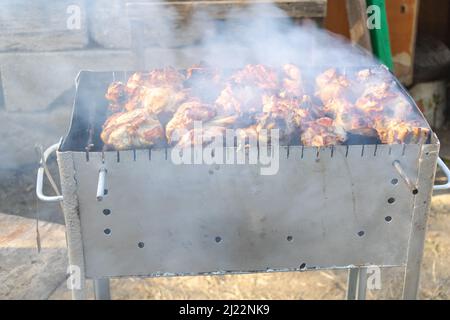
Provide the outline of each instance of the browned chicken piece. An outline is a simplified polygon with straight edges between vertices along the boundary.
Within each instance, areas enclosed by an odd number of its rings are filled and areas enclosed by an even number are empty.
[[[172,145],[172,139],[185,133],[183,131],[189,130],[193,129],[194,123],[196,121],[205,122],[215,117],[216,113],[211,105],[202,103],[200,100],[192,100],[182,104],[175,113],[172,119],[168,123],[166,127],[166,135],[168,143]],[[179,130],[177,132],[174,130]]]
[[[219,126],[213,126],[207,125],[199,129],[191,129],[188,131],[177,140],[172,141],[177,144],[175,147],[180,149],[192,147],[198,145],[206,146],[217,140],[218,143],[223,144],[226,133],[225,130],[227,128]]]
[[[361,97],[367,97],[372,99],[381,101],[395,97],[400,93],[394,88],[392,83],[382,82],[380,83],[372,84],[371,86],[367,86],[363,92],[362,91]]]
[[[215,103],[218,108],[218,112],[226,115],[230,115],[238,113],[249,112],[260,112],[262,107],[262,92],[259,88],[255,87],[245,86],[233,86],[229,84],[222,91],[219,96],[216,100]]]
[[[187,95],[186,91],[177,91],[172,88],[168,87],[156,87],[154,88],[144,88],[143,93],[142,102],[142,106],[150,112],[158,115],[164,112],[172,114],[176,112],[181,103],[186,100]]]
[[[111,83],[107,90],[105,97],[110,103],[109,107],[110,111],[114,112],[118,112],[123,110],[126,102],[128,98],[126,87],[122,82],[115,82]]]
[[[380,119],[380,120],[375,121],[374,126],[375,130],[377,131],[381,141],[384,144],[398,144],[407,143],[418,144],[425,143],[430,133],[430,129],[420,126],[421,124],[417,122],[409,122],[401,120],[396,119],[392,119],[384,120]]]
[[[231,78],[232,82],[238,85],[245,86],[254,86],[264,90],[276,90],[279,84],[277,72],[273,69],[269,67],[259,64],[254,65],[248,65],[243,68],[235,73]]]
[[[392,76],[389,71],[383,68],[378,67],[376,68],[370,68],[361,70],[357,72],[351,85],[353,90],[358,97],[363,92],[367,88],[385,83],[389,84],[393,82]]]
[[[219,96],[216,100],[215,103],[216,104],[218,108],[220,113],[227,115],[238,113],[241,111],[241,103],[238,99],[234,94],[231,85],[228,84],[222,91]]]
[[[335,115],[344,113],[353,112],[354,112],[354,105],[350,103],[347,99],[341,98],[337,97],[339,98],[334,98],[329,100],[324,104],[323,108],[323,112]]]
[[[186,70],[186,80],[184,83],[185,87],[189,90],[189,94],[194,97],[197,97],[204,101],[208,103],[213,103],[217,98],[224,87],[224,85],[221,80],[222,80],[221,70],[203,64],[199,64],[191,67]]]
[[[195,81],[193,82],[202,81],[207,81],[210,83],[218,84],[220,82],[221,78],[221,74],[219,69],[215,68],[202,64],[195,64],[186,70],[186,79],[188,82]]]
[[[302,98],[282,99],[275,96],[271,96],[265,95],[263,98],[263,114],[257,117],[258,122],[257,129],[258,133],[262,129],[280,129],[279,136],[281,142],[289,142],[294,133],[298,133],[301,125],[310,115],[309,110],[302,107],[305,100],[309,100],[309,96],[305,96]]]
[[[371,87],[367,87],[362,96],[355,102],[356,109],[363,112],[365,116],[374,120],[381,117],[384,118],[409,120],[408,119],[418,120],[421,118],[414,110],[411,104],[402,94],[395,85],[384,82],[384,83],[375,84]]]
[[[203,122],[200,136],[204,138],[200,143],[205,146],[215,140],[212,136],[224,135],[227,129],[236,130],[239,139],[257,139],[264,130],[279,129],[281,143],[290,143],[294,139],[304,145],[319,147],[355,141],[391,144],[398,143],[423,143],[430,133],[426,122],[399,88],[388,71],[382,68],[365,69],[346,76],[331,68],[316,77],[316,98],[306,95],[301,70],[293,64],[286,64],[277,69],[258,64],[248,65],[237,71],[225,82],[220,69],[200,64],[186,70],[186,76],[172,68],[157,69],[147,73],[135,73],[129,78],[127,83],[115,82],[110,85],[105,96],[110,103],[109,110],[117,113],[106,120],[101,137],[106,145],[119,149],[144,147],[154,144],[159,139],[165,139],[171,144],[185,146],[198,144],[194,129],[194,121]],[[183,130],[175,136],[175,129]]]
[[[147,147],[152,146],[164,140],[164,131],[159,121],[144,109],[137,109],[132,111],[116,113],[109,117],[105,123],[101,134],[101,138],[106,145],[112,147],[117,150],[122,150],[126,149]]]
[[[282,83],[282,87],[279,94],[280,98],[301,97],[304,93],[303,82],[300,69],[296,66],[292,64],[286,64],[283,66],[284,76]]]
[[[347,92],[350,85],[349,80],[345,77],[339,74],[336,69],[329,69],[316,77],[316,95],[325,103],[334,98],[345,98]]]
[[[333,119],[326,117],[307,123],[301,135],[301,143],[305,146],[321,147],[326,146],[341,144],[346,140],[346,132],[335,126]]]
[[[177,108],[186,98],[187,94],[183,87],[184,76],[173,68],[167,68],[154,70],[149,73],[134,73],[129,79],[126,85],[125,90],[128,100],[124,105],[124,109],[128,111],[140,108],[146,108],[148,111],[157,115],[163,113],[173,114]]]
[[[177,91],[170,87],[139,87],[129,99],[127,103],[124,106],[125,110],[129,111],[140,108],[146,108],[148,111],[157,115],[163,112],[173,114],[179,106],[187,98],[187,92],[183,90],[181,91]]]
[[[328,115],[334,119],[334,125],[346,131],[358,130],[367,127],[370,120],[370,115],[365,115],[354,107],[347,99],[337,98],[328,101],[324,106],[323,111]]]
[[[136,74],[132,76],[130,85],[132,86],[134,82],[141,86],[152,87],[171,87],[177,90],[181,90],[183,87],[183,82],[185,79],[184,75],[175,69],[171,67],[165,68],[152,70],[151,72],[139,75],[141,76],[135,76]]]

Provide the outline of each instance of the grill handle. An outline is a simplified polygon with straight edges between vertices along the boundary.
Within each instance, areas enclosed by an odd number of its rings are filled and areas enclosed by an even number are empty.
[[[433,188],[433,190],[445,190],[450,189],[450,170],[441,158],[438,158],[437,161],[438,166],[439,166],[446,176],[447,178],[447,183],[442,185],[435,185]]]
[[[97,196],[96,194],[97,201],[102,201],[105,195],[105,180],[107,171],[105,168],[101,168],[99,171],[98,185],[97,188]]]
[[[37,174],[36,193],[38,198],[42,201],[47,202],[56,202],[64,200],[62,195],[52,196],[50,196],[44,195],[43,190],[44,173],[45,173],[44,167],[49,156],[59,148],[59,143],[57,143],[47,148],[43,154],[43,159],[41,159],[39,168]]]

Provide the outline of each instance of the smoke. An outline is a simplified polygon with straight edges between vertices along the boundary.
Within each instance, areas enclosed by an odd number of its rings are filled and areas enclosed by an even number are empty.
[[[262,4],[250,4],[246,7],[232,8],[227,11],[225,18],[214,22],[215,12],[202,8],[194,11],[190,16],[189,21],[179,22],[183,19],[176,10],[169,6],[154,6],[151,25],[152,32],[160,46],[169,47],[183,45],[185,41],[195,41],[196,45],[193,49],[194,56],[190,57],[192,63],[202,61],[208,64],[225,68],[236,68],[252,63],[260,63],[276,67],[286,63],[293,63],[301,66],[314,67],[331,66],[352,67],[371,66],[379,64],[371,55],[360,48],[352,46],[347,39],[320,28],[312,20],[298,21],[290,19],[287,13],[272,3]],[[178,59],[174,56],[167,55],[167,65],[173,64]],[[146,46],[152,45],[146,42]]]

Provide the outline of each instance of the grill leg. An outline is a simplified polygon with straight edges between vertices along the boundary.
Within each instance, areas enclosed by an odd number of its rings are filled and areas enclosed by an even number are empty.
[[[346,295],[347,300],[356,300],[357,291],[358,275],[358,270],[360,270],[356,268],[352,268],[348,270],[348,276],[347,293],[347,297]]]
[[[366,298],[367,278],[367,269],[365,268],[359,268],[358,283],[358,290],[357,299],[360,300],[365,300]]]
[[[98,300],[109,300],[111,299],[110,292],[109,278],[105,278],[103,279],[98,279],[94,280],[94,285],[95,299]]]
[[[367,268],[351,268],[348,273],[348,277],[347,300],[365,300],[366,296],[367,274]]]

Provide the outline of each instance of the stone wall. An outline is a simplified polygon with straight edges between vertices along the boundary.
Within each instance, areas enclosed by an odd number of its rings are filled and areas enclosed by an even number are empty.
[[[206,36],[212,37],[221,31],[216,27],[233,6],[241,7],[246,5],[246,1],[237,0],[215,1],[220,4],[217,8],[211,1],[179,1],[174,5],[167,6],[156,0],[60,0],[50,3],[46,0],[7,0],[0,3],[0,112],[0,168],[13,168],[38,162],[34,144],[48,145],[58,141],[68,128],[75,89],[75,80],[80,70],[109,71],[134,70],[136,65],[133,53],[127,2],[146,2],[154,5],[158,2],[158,10],[151,6],[144,10],[134,7],[133,17],[141,15],[143,22],[143,41],[146,45],[146,60],[149,68],[170,64],[180,68],[201,60],[201,54],[196,46],[197,42]],[[326,0],[297,0],[289,1],[277,0],[278,5],[292,18],[320,18],[326,14]],[[202,10],[214,13],[216,20],[204,25]],[[169,21],[171,26],[170,31],[160,27]],[[262,5],[269,0],[256,0]]]

